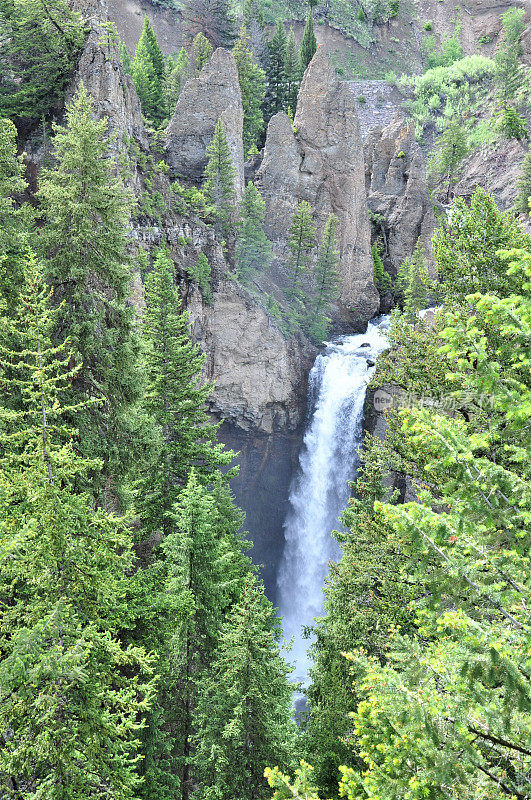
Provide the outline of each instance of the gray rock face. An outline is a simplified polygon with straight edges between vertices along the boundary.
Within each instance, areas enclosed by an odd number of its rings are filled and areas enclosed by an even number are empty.
[[[365,147],[367,196],[370,210],[383,216],[388,258],[395,271],[405,258],[411,255],[419,237],[429,253],[431,248],[430,240],[435,226],[435,219],[427,192],[424,155],[415,139],[413,126],[408,125],[402,117],[397,117],[390,125],[382,129],[372,131],[367,138]]]
[[[285,262],[287,234],[298,201],[305,200],[311,204],[319,233],[323,230],[327,217],[332,213],[337,214],[340,257],[341,290],[340,305],[335,316],[356,327],[362,327],[378,309],[378,295],[373,282],[373,267],[370,249],[370,233],[364,181],[363,152],[355,106],[356,100],[347,85],[339,82],[324,50],[319,48],[306,72],[301,87],[293,132],[287,115],[279,113],[269,123],[263,162],[256,177],[266,202],[266,222],[268,235],[274,243],[277,256]]]
[[[206,150],[212,138],[217,121],[221,118],[225,128],[236,171],[236,189],[238,196],[242,195],[244,186],[243,147],[243,111],[236,64],[232,53],[222,48],[218,48],[198,76],[188,81],[180,95],[174,114],[167,130],[165,144],[167,161],[174,176],[196,181],[202,179],[207,160]]]

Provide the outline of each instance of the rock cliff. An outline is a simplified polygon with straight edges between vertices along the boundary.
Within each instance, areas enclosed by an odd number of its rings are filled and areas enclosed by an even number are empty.
[[[322,231],[327,218],[332,212],[339,218],[338,233],[340,255],[341,295],[336,317],[355,327],[362,328],[378,309],[378,297],[373,281],[373,267],[370,249],[370,231],[364,181],[363,151],[356,111],[356,101],[348,86],[338,81],[324,49],[319,48],[303,78],[293,129],[285,113],[276,114],[269,123],[263,160],[256,179],[266,201],[267,231],[281,260],[285,258],[287,237],[292,215],[299,201],[306,200],[313,206],[318,230]]]
[[[243,130],[243,110],[236,63],[231,52],[219,47],[197,76],[188,81],[180,95],[171,121],[167,129],[165,143],[166,159],[174,176],[195,181],[202,179],[207,160],[206,150],[212,138],[217,121],[222,118],[236,171],[236,194],[241,197],[244,187]]]

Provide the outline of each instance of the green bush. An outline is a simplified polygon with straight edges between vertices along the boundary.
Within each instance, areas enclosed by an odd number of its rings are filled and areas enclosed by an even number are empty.
[[[431,21],[429,21],[425,23],[424,28],[425,31],[432,31],[433,29],[433,25]]]

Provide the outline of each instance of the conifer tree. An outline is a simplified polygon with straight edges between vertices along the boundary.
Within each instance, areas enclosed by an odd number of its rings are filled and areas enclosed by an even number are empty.
[[[313,12],[310,5],[306,23],[304,30],[299,53],[299,57],[301,72],[303,74],[315,54],[317,47],[317,43],[314,30]]]
[[[309,327],[310,336],[320,343],[325,339],[329,329],[330,321],[326,315],[329,305],[338,298],[339,294],[340,275],[338,270],[339,252],[336,232],[339,219],[332,213],[326,222],[314,270],[314,294],[309,305],[310,318]]]
[[[188,316],[183,310],[174,278],[173,263],[166,249],[160,248],[155,259],[152,272],[146,276],[146,308],[144,324],[144,336],[147,341],[146,362],[146,395],[144,406],[146,413],[155,421],[159,434],[155,455],[147,472],[139,481],[137,487],[137,510],[142,521],[143,536],[161,532],[164,536],[168,535],[172,527],[174,505],[187,480],[191,465],[195,467],[197,478],[208,483],[219,466],[229,464],[233,455],[230,451],[224,452],[222,445],[216,442],[217,425],[210,423],[205,410],[205,404],[212,390],[212,385],[202,383],[200,376],[205,357],[190,339]]]
[[[436,143],[436,148],[428,163],[428,177],[433,181],[442,181],[445,189],[445,201],[449,202],[452,189],[458,176],[463,160],[467,154],[468,150],[466,135],[463,125],[457,121],[450,121]]]
[[[385,269],[381,255],[381,250],[378,244],[374,243],[371,248],[372,252],[374,268],[374,281],[378,291],[383,292],[389,291],[391,287],[391,281],[389,273]]]
[[[288,114],[288,108],[294,116],[296,109],[299,89],[300,87],[300,76],[301,72],[298,54],[293,29],[291,27],[286,43],[286,53],[284,69],[285,77],[285,107]]]
[[[38,195],[45,223],[40,233],[40,246],[45,258],[47,277],[53,289],[53,302],[57,307],[55,341],[60,344],[68,337],[81,367],[72,381],[72,403],[87,398],[97,398],[101,404],[85,409],[76,416],[76,424],[80,431],[79,447],[85,455],[103,459],[103,470],[95,476],[94,489],[96,493],[112,478],[114,489],[118,489],[122,477],[134,456],[131,440],[132,410],[141,390],[138,368],[138,343],[134,325],[133,309],[128,305],[130,278],[127,254],[127,227],[132,200],[116,175],[115,158],[109,155],[109,139],[106,120],[96,121],[93,117],[93,101],[82,85],[67,110],[65,126],[55,125],[53,143],[57,166],[42,171]]]
[[[291,669],[280,655],[272,607],[265,597],[262,588],[251,575],[246,581],[239,601],[231,611],[221,630],[218,647],[207,672],[201,680],[199,701],[195,715],[197,750],[195,761],[197,768],[199,786],[194,796],[203,800],[251,800],[269,797],[263,769],[270,763],[289,764],[295,728],[291,718],[291,688],[287,678]]]
[[[131,59],[129,53],[125,44],[121,40],[118,46],[119,50],[120,58],[124,72],[129,75],[131,71]]]
[[[531,151],[527,152],[522,163],[522,173],[518,183],[518,193],[515,204],[517,212],[531,216]]]
[[[202,32],[200,32],[194,37],[192,46],[195,68],[199,73],[208,61],[212,55],[213,49],[212,45]]]
[[[266,97],[267,117],[269,118],[285,108],[286,94],[286,76],[285,72],[287,52],[287,37],[282,19],[278,19],[275,28],[274,34],[268,45],[269,55],[267,73],[267,90]]]
[[[157,125],[161,123],[166,116],[164,102],[163,90],[164,60],[154,33],[146,16],[144,20],[144,26],[133,58],[131,62],[130,73],[140,100],[143,112],[147,119]]]
[[[16,129],[12,122],[6,119],[0,119],[0,264],[5,259],[0,275],[0,295],[5,303],[7,311],[14,311],[17,300],[17,292],[21,281],[23,256],[26,240],[32,219],[32,213],[27,203],[17,206],[13,197],[22,194],[25,188],[23,156],[17,156]]]
[[[514,99],[517,92],[521,85],[522,67],[520,60],[523,50],[521,43],[521,39],[526,26],[524,10],[512,8],[501,17],[503,31],[500,44],[495,56],[497,93],[498,99],[503,108],[507,107]]]
[[[315,247],[316,239],[315,228],[312,217],[312,209],[307,201],[301,201],[296,210],[289,231],[289,239],[288,244],[290,255],[288,262],[288,285],[285,291],[287,297],[292,300],[301,302],[304,298],[303,283],[308,273],[312,253]]]
[[[191,71],[189,58],[186,50],[183,46],[178,54],[176,61],[171,66],[165,78],[163,87],[164,93],[164,97],[167,109],[168,115],[172,116],[176,104],[182,89],[186,81],[190,77]]]
[[[404,311],[409,318],[415,320],[419,311],[426,307],[431,287],[431,283],[426,263],[424,247],[422,243],[418,240],[411,258],[406,258],[398,270],[396,285],[401,297]]]
[[[235,169],[224,126],[220,117],[216,125],[212,141],[207,148],[208,161],[205,170],[205,176],[204,193],[213,205],[215,209],[225,235],[231,234],[231,224],[235,215]]]
[[[67,342],[57,347],[50,341],[58,311],[50,310],[50,292],[45,283],[41,266],[31,251],[27,252],[18,314],[0,324],[0,450],[0,591],[2,598],[2,636],[0,640],[0,725],[9,735],[0,751],[0,782],[7,797],[90,798],[104,790],[119,800],[130,800],[139,785],[135,767],[140,714],[148,707],[151,693],[149,680],[150,662],[140,647],[123,648],[116,636],[127,570],[131,569],[131,537],[124,522],[100,510],[96,512],[90,499],[75,492],[79,474],[99,467],[76,454],[73,443],[78,433],[67,424],[69,386],[78,371]],[[7,407],[14,385],[23,394],[23,409],[17,412]],[[68,419],[80,409],[69,407]]]
[[[264,127],[264,122],[262,110],[262,105],[265,93],[265,72],[257,65],[250,47],[250,40],[246,27],[242,26],[236,43],[233,52],[237,67],[242,99],[244,117],[243,122],[243,134],[244,156],[248,154],[250,149],[257,144]]]
[[[213,299],[211,284],[211,268],[207,257],[204,253],[200,253],[196,264],[187,268],[187,272],[190,279],[196,282],[200,289],[204,299],[207,304],[211,306]]]
[[[240,217],[241,223],[236,248],[236,268],[239,279],[245,282],[251,279],[256,272],[268,270],[272,258],[271,245],[264,231],[265,203],[253,182],[249,181],[245,189],[240,208]]]
[[[0,116],[19,120],[26,124],[33,124],[42,118],[62,96],[75,67],[76,62],[84,42],[86,33],[80,15],[72,11],[67,0],[56,0],[52,3],[41,0],[9,0],[0,4],[0,61],[2,65],[2,79],[0,83]]]
[[[255,59],[261,68],[267,71],[268,59],[268,44],[265,31],[266,29],[265,17],[262,0],[245,0],[243,12],[243,22],[249,33],[250,43],[250,47]]]
[[[231,47],[235,37],[234,20],[229,0],[187,0],[184,10],[184,16],[187,32],[194,38],[199,32],[204,35],[214,49],[218,47]]]

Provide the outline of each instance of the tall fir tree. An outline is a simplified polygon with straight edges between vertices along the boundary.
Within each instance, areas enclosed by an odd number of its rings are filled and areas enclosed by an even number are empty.
[[[207,149],[208,160],[205,170],[205,177],[204,190],[205,194],[214,207],[224,233],[229,236],[232,230],[236,211],[235,198],[236,198],[235,185],[236,173],[223,122],[220,117],[215,128],[213,138]]]
[[[268,63],[268,44],[266,34],[266,28],[265,15],[262,0],[245,0],[243,11],[243,22],[249,33],[251,50],[259,66],[266,71]]]
[[[274,33],[268,45],[269,55],[267,73],[267,86],[266,99],[267,119],[280,111],[285,109],[286,93],[286,76],[285,72],[286,64],[287,40],[285,28],[282,20],[278,19],[276,24]]]
[[[432,287],[426,261],[423,244],[418,240],[411,258],[406,258],[399,268],[396,281],[396,288],[399,294],[403,309],[408,318],[412,321],[417,320],[419,311],[426,308]]]
[[[201,31],[193,38],[192,48],[195,67],[196,71],[200,72],[210,58],[213,52],[213,46]]]
[[[196,759],[198,784],[194,797],[204,800],[256,800],[269,797],[263,769],[270,763],[289,764],[296,727],[292,721],[291,688],[288,679],[291,668],[280,655],[272,605],[266,600],[262,587],[251,575],[245,583],[240,599],[229,614],[222,628],[217,649],[208,670],[199,684],[199,699],[195,716],[195,724],[198,731]]]
[[[298,53],[294,35],[293,28],[290,29],[286,43],[286,52],[284,69],[285,79],[285,109],[288,114],[290,111],[293,116],[295,115],[300,85],[300,79],[301,71]]]
[[[176,61],[172,63],[165,77],[163,86],[164,98],[168,116],[173,115],[174,109],[182,89],[186,81],[191,76],[191,67],[189,57],[186,49],[182,47],[178,54]]]
[[[515,203],[515,207],[518,212],[531,217],[531,151],[528,151],[526,154],[522,163],[522,171],[518,183],[518,194]]]
[[[240,225],[236,249],[236,267],[238,278],[244,282],[249,280],[259,271],[267,271],[271,263],[272,257],[271,245],[264,231],[265,203],[253,182],[249,181],[245,189],[240,208]]]
[[[330,320],[327,316],[327,312],[331,303],[335,301],[339,296],[340,277],[338,269],[339,259],[339,252],[337,238],[338,218],[332,213],[327,220],[323,233],[314,270],[314,293],[308,307],[309,314],[308,331],[311,337],[320,343],[326,338],[330,327]]]
[[[301,201],[295,211],[289,231],[288,245],[290,253],[288,264],[288,283],[285,293],[290,300],[302,302],[305,296],[303,289],[304,280],[308,277],[310,263],[316,242],[316,234],[311,205],[306,201]]]
[[[143,113],[148,120],[157,126],[163,121],[166,115],[163,90],[164,60],[154,33],[146,15],[141,35],[131,62],[130,73],[140,100]]]
[[[257,145],[264,127],[262,108],[266,88],[264,71],[259,67],[254,58],[250,45],[250,38],[246,28],[242,25],[233,52],[237,67],[244,115],[243,122],[243,134],[244,156],[246,157],[251,149]]]
[[[86,398],[97,399],[100,404],[88,408],[76,415],[76,424],[80,431],[79,448],[86,456],[103,459],[103,471],[95,473],[93,488],[96,496],[106,484],[112,495],[119,488],[121,480],[134,459],[132,412],[141,392],[138,356],[139,347],[132,308],[128,302],[130,279],[127,252],[128,241],[127,227],[133,199],[116,176],[116,161],[109,153],[110,143],[107,120],[94,120],[93,100],[82,85],[67,110],[65,126],[55,125],[53,142],[56,166],[42,171],[38,196],[44,223],[40,231],[39,246],[45,258],[47,277],[53,289],[53,300],[58,309],[54,338],[59,344],[69,337],[76,357],[83,364],[72,381],[71,401],[75,403]]]
[[[436,149],[429,159],[427,172],[431,182],[441,182],[445,201],[449,203],[453,186],[456,182],[464,159],[468,152],[466,133],[460,121],[449,121],[436,143]]]
[[[523,51],[521,39],[526,27],[524,10],[513,8],[502,15],[502,37],[495,56],[497,97],[500,104],[504,108],[513,103],[517,92],[521,85],[522,73],[522,66],[520,61]]]
[[[0,725],[10,733],[0,751],[0,782],[7,797],[37,796],[62,800],[74,796],[83,800],[105,791],[120,800],[131,800],[139,784],[135,763],[141,713],[148,707],[152,690],[150,661],[139,647],[123,647],[116,636],[127,572],[131,567],[131,534],[123,521],[93,507],[91,499],[77,493],[78,475],[99,465],[75,454],[76,431],[67,422],[80,410],[70,407],[70,383],[78,372],[67,341],[60,347],[51,342],[58,311],[50,309],[50,295],[40,263],[28,249],[18,314],[0,324],[0,446],[2,454],[0,476],[0,594],[2,598],[2,633],[0,640]],[[24,408],[17,412],[7,408],[14,385],[23,394]]]
[[[299,57],[301,72],[303,74],[315,54],[317,47],[317,43],[314,30],[313,12],[310,5],[306,23],[304,30],[299,53]]]

